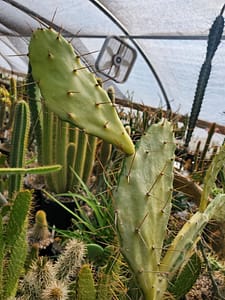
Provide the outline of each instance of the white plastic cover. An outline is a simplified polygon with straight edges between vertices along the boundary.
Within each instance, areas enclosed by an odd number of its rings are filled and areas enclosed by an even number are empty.
[[[188,0],[184,1],[178,0],[103,0],[99,1],[79,0],[22,0],[18,1],[6,0],[0,0],[0,68],[15,72],[26,73],[28,60],[26,56],[27,52],[27,47],[32,30],[40,26],[39,22],[34,19],[34,14],[43,21],[49,21],[63,29],[67,38],[73,37],[73,45],[81,53],[94,52],[85,56],[88,64],[93,64],[106,36],[113,35],[126,36],[128,34],[140,48],[158,75],[171,103],[172,110],[182,113],[189,113],[192,105],[196,84],[200,68],[205,58],[208,30],[224,4],[224,0]],[[201,111],[200,118],[225,124],[225,60],[225,44],[224,37],[213,59],[212,71]],[[148,65],[139,51],[137,61],[126,83],[117,86],[123,93],[131,96],[135,101],[154,106],[165,105],[164,97]],[[130,45],[135,47],[131,39]]]

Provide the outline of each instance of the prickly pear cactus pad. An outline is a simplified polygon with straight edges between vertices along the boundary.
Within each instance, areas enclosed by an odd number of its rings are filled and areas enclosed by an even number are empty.
[[[146,134],[142,137],[134,155],[126,158],[120,179],[118,188],[114,195],[115,200],[116,218],[119,237],[122,252],[136,276],[144,295],[145,300],[160,299],[159,285],[158,281],[162,279],[160,272],[160,260],[169,217],[171,208],[171,196],[172,192],[174,155],[175,147],[171,123],[163,119],[160,123],[152,125]]]
[[[32,35],[29,46],[29,56],[33,77],[38,84],[45,102],[49,109],[54,112],[62,119],[70,122],[83,129],[88,133],[99,137],[113,144],[129,155],[134,154],[134,146],[118,116],[114,106],[106,92],[100,85],[93,74],[81,63],[80,58],[74,51],[72,45],[53,29],[37,29]]]

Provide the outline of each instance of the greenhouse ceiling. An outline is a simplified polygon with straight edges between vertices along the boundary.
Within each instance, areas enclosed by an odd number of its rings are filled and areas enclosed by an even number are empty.
[[[120,37],[137,51],[137,58],[128,78],[124,83],[118,83],[107,81],[107,84],[114,84],[121,93],[134,101],[155,107],[161,106],[165,109],[169,104],[173,110],[183,114],[190,113],[200,69],[205,59],[208,33],[213,22],[220,12],[225,0],[188,0],[184,1],[170,0],[128,0],[118,1],[104,0],[100,1],[90,0],[46,0],[42,2],[38,0],[22,0],[18,1],[0,0],[0,69],[14,74],[26,74],[28,67],[28,45],[31,34],[36,28],[48,26],[60,31],[66,38],[70,40],[76,51],[82,55],[86,62],[93,70],[100,50],[106,38],[110,36]],[[225,123],[225,44],[223,35],[222,40],[213,58],[212,69],[202,107],[200,118],[212,122]]]

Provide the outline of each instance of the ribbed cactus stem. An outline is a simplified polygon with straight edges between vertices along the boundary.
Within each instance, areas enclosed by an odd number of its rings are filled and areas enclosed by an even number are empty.
[[[15,296],[20,276],[21,276],[27,253],[26,236],[26,229],[22,228],[21,232],[18,235],[13,248],[12,248],[10,253],[10,257],[5,257],[5,261],[9,260],[9,262],[5,271],[4,278],[5,282],[4,291],[4,297],[1,299],[13,299],[9,297],[11,297]]]
[[[91,175],[94,165],[96,153],[97,144],[98,138],[94,136],[90,135],[88,135],[86,152],[84,168],[83,174],[83,178],[82,178],[84,183],[88,183],[88,181]]]
[[[66,189],[67,191],[71,191],[73,188],[74,174],[73,170],[75,165],[76,151],[76,144],[71,142],[67,145],[67,185]]]
[[[69,127],[69,142],[76,143],[78,135],[78,133],[79,131],[77,127],[72,124],[70,124]]]
[[[102,143],[100,153],[100,159],[99,157],[102,166],[106,166],[109,161],[110,158],[112,153],[112,145],[104,141],[102,141]]]
[[[45,155],[42,156],[42,164],[44,165],[49,164],[53,164],[54,160],[53,154],[54,144],[54,129],[53,131],[54,125],[54,114],[51,112],[49,110],[46,106],[44,102],[42,107],[43,113],[43,123],[42,144],[42,151]],[[50,190],[55,190],[53,179],[51,174],[48,175],[44,177],[48,188]]]
[[[15,78],[15,77],[12,76],[10,79],[10,92],[11,102],[14,103],[17,101],[17,82]]]
[[[78,139],[77,144],[76,159],[74,169],[77,175],[81,178],[83,177],[84,171],[85,162],[87,147],[88,140],[88,136],[85,132],[81,131],[79,131]],[[74,178],[74,185],[78,185],[79,182],[77,178]]]
[[[12,145],[10,155],[10,161],[9,163],[10,167],[24,167],[25,163],[25,155],[27,147],[29,130],[30,130],[30,113],[28,104],[23,100],[21,100],[16,103],[14,117],[14,121],[12,135],[12,139],[11,143]],[[22,186],[22,179],[21,175],[11,175],[9,178],[9,193],[10,199],[14,193],[20,190]]]
[[[4,100],[2,98],[0,94],[0,133],[3,133],[4,132],[3,128],[4,130],[5,115],[6,108],[6,104]]]
[[[224,19],[223,15],[224,9],[224,5],[220,13],[216,18],[213,23],[209,31],[207,47],[206,56],[201,68],[196,88],[194,99],[192,106],[191,113],[188,125],[188,129],[185,142],[185,146],[188,147],[190,141],[200,112],[205,93],[212,67],[212,61],[216,51],[220,43],[223,34],[224,24]]]
[[[69,139],[69,135],[68,128],[69,124],[68,123],[61,120],[56,116],[55,115],[56,121],[56,128],[54,140],[54,150],[53,150],[55,157],[55,162],[62,165],[62,168],[60,172],[53,174],[52,173],[52,177],[54,182],[55,189],[54,190],[58,193],[64,192],[66,190],[67,178],[67,155],[66,150]]]

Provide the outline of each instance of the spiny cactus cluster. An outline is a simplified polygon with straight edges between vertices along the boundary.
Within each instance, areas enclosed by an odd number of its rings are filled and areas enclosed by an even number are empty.
[[[83,242],[75,239],[72,239],[67,241],[65,248],[62,253],[55,262],[54,262],[46,257],[38,257],[30,264],[28,271],[20,283],[20,285],[15,300],[71,300],[75,299],[80,300],[108,300],[113,298],[113,291],[117,291],[119,285],[119,269],[121,264],[119,258],[111,257],[112,251],[108,249],[108,259],[104,266],[98,266],[98,267],[90,262],[86,246]],[[116,275],[114,275],[114,271],[118,271]]]
[[[16,299],[37,300],[43,299],[54,300],[63,300],[68,299],[69,290],[72,279],[73,279],[77,276],[86,254],[86,249],[85,245],[81,242],[77,240],[73,239],[68,241],[64,251],[56,262],[55,264],[47,258],[43,257],[40,257],[33,261],[30,268],[27,273],[23,280],[19,290],[20,297]]]

